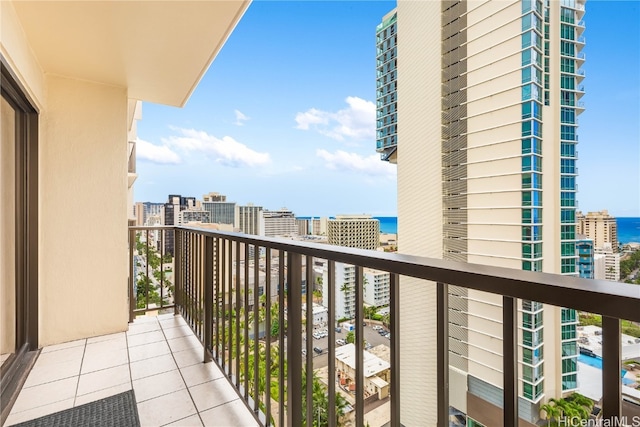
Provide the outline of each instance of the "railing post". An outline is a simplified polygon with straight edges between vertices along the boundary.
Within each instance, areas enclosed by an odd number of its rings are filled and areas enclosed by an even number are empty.
[[[182,261],[183,257],[182,250],[182,233],[179,229],[174,229],[174,278],[174,315],[180,315],[180,304],[182,304]]]
[[[437,282],[437,387],[438,391],[437,402],[437,419],[438,427],[449,427],[449,361],[448,342],[449,338],[448,299],[448,284]]]
[[[390,276],[390,324],[391,338],[390,342],[391,346],[390,354],[391,370],[391,406],[390,423],[391,427],[400,427],[401,423],[400,416],[400,337],[399,312],[400,308],[399,275],[391,273]]]
[[[620,425],[615,422],[621,420],[621,328],[619,319],[606,316],[602,316],[603,335],[602,346],[603,352],[602,356],[603,364],[602,377],[603,391],[603,401],[602,410],[603,420],[609,420],[611,424],[606,425]]]
[[[517,299],[503,295],[503,400],[503,420],[505,426],[518,426],[518,400],[517,359]]]
[[[333,348],[333,352],[330,351],[328,355],[328,381],[329,385],[328,390],[329,394],[328,401],[328,427],[335,427],[337,423],[336,409],[335,404],[336,385],[335,352],[335,329],[336,325],[335,312],[335,262],[328,259],[328,269],[327,286],[329,306],[328,308],[329,342],[329,349]]]
[[[134,275],[135,267],[134,250],[135,244],[136,246],[135,237],[136,231],[133,229],[129,229],[129,295],[129,323],[132,323],[134,320],[134,310],[136,307],[136,301],[134,297],[134,288],[136,281]]]
[[[355,360],[356,364],[355,375],[356,388],[355,399],[355,426],[360,427],[364,425],[364,367],[363,355],[364,347],[363,312],[363,268],[357,265],[355,268],[355,319],[356,323],[355,346]]]
[[[204,270],[204,281],[203,285],[204,301],[204,326],[203,330],[204,358],[205,363],[211,362],[213,359],[210,349],[212,348],[212,329],[213,295],[213,238],[208,236],[205,237]]]
[[[290,427],[298,427],[303,425],[302,410],[302,368],[301,345],[302,324],[301,269],[302,266],[301,255],[297,253],[288,252],[287,261],[287,299],[287,351],[287,406],[288,410],[287,419],[287,425]]]

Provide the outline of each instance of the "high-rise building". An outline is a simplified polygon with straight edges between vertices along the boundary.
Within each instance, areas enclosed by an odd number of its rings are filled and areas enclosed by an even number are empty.
[[[145,225],[147,214],[145,204],[140,202],[136,202],[134,206],[134,215],[136,219],[136,224],[137,226],[141,226]]]
[[[245,206],[237,206],[236,211],[235,225],[242,233],[264,236],[264,225],[263,208],[260,206],[255,206],[252,204],[248,204]]]
[[[373,218],[369,215],[339,215],[335,218],[329,219],[327,229],[328,243],[334,245],[358,248],[376,250],[379,244],[380,230],[379,220]]]
[[[203,200],[202,205],[203,209],[209,212],[210,222],[220,224],[228,224],[235,225],[236,202],[226,202],[226,196],[211,191],[210,193],[203,195]]]
[[[388,306],[390,301],[390,276],[388,272],[367,268],[363,270],[364,278],[364,285],[363,302],[371,306],[378,307]]]
[[[596,212],[589,212],[585,215],[580,212],[577,213],[577,232],[586,236],[594,241],[594,247],[602,249],[608,243],[614,252],[618,252],[617,227],[616,218],[610,215],[607,210]]]
[[[296,218],[297,234],[300,236],[305,236],[310,234],[310,228],[311,220],[307,218]]]
[[[376,107],[376,149],[381,155],[382,160],[395,162],[397,146],[397,30],[397,12],[394,10],[383,17],[382,22],[376,27],[376,41],[377,45],[376,70]]]
[[[594,279],[594,245],[592,240],[583,235],[577,234],[576,239],[576,249],[578,257],[578,269],[579,277],[583,278]]]
[[[163,207],[163,225],[177,225],[178,215],[179,212],[186,209],[196,207],[196,201],[195,197],[186,197],[179,195],[169,195],[168,200]],[[165,239],[164,244],[166,253],[173,255],[174,251],[174,236],[173,232],[167,232],[165,235]]]
[[[584,0],[521,0],[474,2],[462,1],[399,1],[396,14],[397,107],[398,222],[399,252],[416,255],[525,270],[577,275],[576,232],[577,117],[583,110],[583,94]],[[501,297],[450,286],[450,405],[467,414],[470,424],[499,425],[502,382],[501,333]],[[537,423],[540,405],[550,398],[562,396],[577,388],[576,311],[544,306],[534,301],[519,301],[519,413],[524,422]],[[404,306],[399,319],[403,335],[424,343],[420,348],[402,348],[401,376],[403,380],[402,421],[405,425],[424,424],[425,402],[433,401],[439,391],[429,373],[436,371],[436,354],[425,354],[421,348],[437,345],[432,313],[436,310],[435,287],[403,276],[399,293]]]
[[[325,235],[327,235],[328,219],[327,217],[321,217],[319,218],[312,218],[311,221],[311,228],[312,226],[311,234],[318,236]]]
[[[264,226],[264,235],[268,237],[285,236],[298,235],[298,226],[293,212],[285,208],[275,211],[263,210]]]

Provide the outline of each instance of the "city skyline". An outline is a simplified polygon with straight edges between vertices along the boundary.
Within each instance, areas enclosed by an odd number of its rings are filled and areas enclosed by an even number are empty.
[[[183,110],[145,103],[138,127],[138,179],[135,186],[135,201],[162,201],[171,193],[200,197],[211,190],[227,194],[230,200],[242,204],[251,202],[269,209],[288,208],[300,216],[332,216],[347,213],[365,213],[377,216],[397,216],[396,166],[380,161],[375,149],[375,29],[381,18],[395,6],[395,2],[258,2],[252,4]],[[639,14],[637,2],[591,2],[587,3],[586,24],[586,111],[580,118],[578,195],[579,209],[585,212],[606,209],[617,217],[640,216],[639,185],[638,72],[639,31],[634,24]],[[616,34],[608,30],[614,16],[618,24]]]

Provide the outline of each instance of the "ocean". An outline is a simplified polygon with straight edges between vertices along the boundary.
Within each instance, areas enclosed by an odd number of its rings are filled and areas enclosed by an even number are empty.
[[[632,242],[636,242],[640,243],[640,217],[617,217],[618,233],[618,239],[619,243],[624,244]],[[374,217],[380,221],[380,229],[382,233],[388,233],[397,234],[397,217]]]

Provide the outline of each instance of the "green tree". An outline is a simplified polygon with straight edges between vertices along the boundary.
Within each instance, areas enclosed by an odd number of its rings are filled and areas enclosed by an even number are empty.
[[[322,427],[328,425],[328,417],[329,413],[328,408],[329,401],[327,388],[322,383],[318,377],[315,370],[312,375],[312,396],[313,406],[312,423],[313,427]],[[346,408],[348,403],[344,397],[340,392],[336,392],[335,397],[336,419],[336,424],[340,426],[344,425],[343,419],[345,414]],[[305,370],[303,370],[302,383],[302,410],[303,426],[306,426],[306,383],[307,379]]]
[[[355,335],[354,331],[349,331],[347,334],[345,339],[347,343],[355,343]]]

